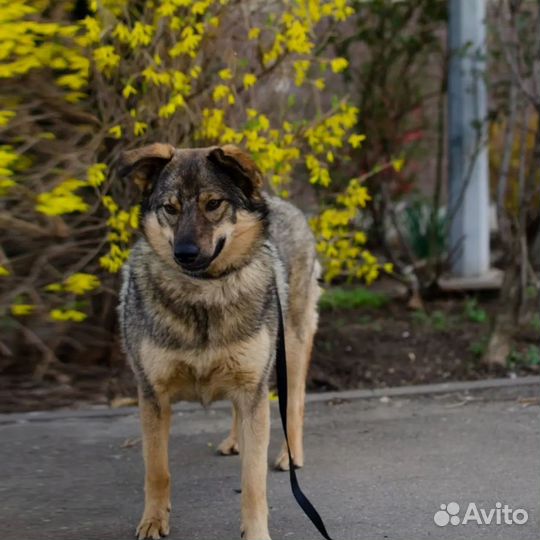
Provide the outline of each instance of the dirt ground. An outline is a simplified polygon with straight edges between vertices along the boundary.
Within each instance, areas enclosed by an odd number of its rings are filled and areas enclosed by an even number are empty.
[[[309,388],[313,391],[318,391],[395,386],[436,383],[452,380],[469,380],[509,376],[513,373],[520,375],[538,373],[538,366],[528,365],[524,362],[491,370],[481,362],[481,355],[487,342],[489,322],[472,322],[464,312],[464,303],[460,300],[434,301],[426,305],[426,312],[411,312],[401,303],[393,303],[381,309],[371,310],[362,309],[325,312],[321,318],[320,328],[309,380]],[[540,339],[533,328],[523,327],[516,335],[515,343],[516,351],[526,351],[530,344],[539,344]],[[488,302],[484,309],[489,310],[491,306]]]
[[[425,312],[411,312],[402,301],[394,301],[378,308],[327,308],[322,311],[308,382],[309,391],[321,391],[434,383],[452,380],[472,380],[482,378],[532,374],[540,373],[538,358],[526,354],[531,350],[538,350],[540,331],[531,323],[516,332],[514,361],[504,368],[488,369],[480,360],[489,329],[488,316],[494,305],[492,301],[483,302],[470,311],[463,298],[440,300],[428,303]],[[120,354],[115,354],[112,364],[98,365],[64,364],[61,370],[47,376],[41,381],[32,380],[27,374],[1,374],[0,379],[0,412],[8,412],[95,406],[120,406],[131,403],[135,388],[132,375]]]

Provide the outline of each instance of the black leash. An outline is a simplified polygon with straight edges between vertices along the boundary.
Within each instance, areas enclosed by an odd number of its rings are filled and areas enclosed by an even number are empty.
[[[316,509],[302,491],[298,482],[292,457],[289,444],[287,428],[287,400],[288,402],[287,369],[285,344],[284,325],[282,311],[279,295],[276,290],[276,296],[278,315],[278,328],[276,348],[276,364],[277,386],[280,415],[286,442],[289,460],[289,468],[291,489],[296,500],[304,512],[325,539],[332,540],[327,531],[323,521]]]

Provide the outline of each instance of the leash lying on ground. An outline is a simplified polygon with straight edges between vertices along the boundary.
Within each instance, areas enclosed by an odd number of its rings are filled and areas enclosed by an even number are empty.
[[[332,540],[327,531],[323,521],[316,509],[302,491],[298,482],[292,457],[289,444],[287,428],[287,405],[288,397],[286,352],[285,345],[284,325],[281,305],[279,295],[276,290],[276,295],[278,314],[278,328],[276,348],[276,365],[277,387],[279,404],[279,408],[289,459],[289,468],[291,489],[296,500],[304,512],[325,539]]]

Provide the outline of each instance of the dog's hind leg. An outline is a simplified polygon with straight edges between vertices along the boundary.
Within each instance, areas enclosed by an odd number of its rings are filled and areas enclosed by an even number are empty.
[[[239,453],[239,415],[237,411],[236,405],[233,404],[232,409],[232,422],[231,429],[229,434],[219,445],[217,450],[220,455],[235,455]]]
[[[287,363],[288,399],[287,424],[290,448],[295,467],[302,467],[304,463],[303,440],[303,433],[304,411],[306,377],[311,355],[314,334],[313,330],[301,340],[292,330],[288,330],[285,337],[286,343]],[[279,470],[289,470],[289,459],[285,440],[275,463],[275,468]]]
[[[139,407],[142,430],[143,450],[146,471],[145,478],[145,510],[136,531],[139,540],[150,538],[155,540],[168,535],[169,531],[170,497],[170,478],[168,460],[168,443],[171,411],[169,397],[163,394],[150,397],[145,396],[143,391],[139,390]]]

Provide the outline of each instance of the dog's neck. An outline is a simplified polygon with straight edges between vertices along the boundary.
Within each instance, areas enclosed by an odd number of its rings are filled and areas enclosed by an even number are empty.
[[[226,302],[230,300],[234,301],[233,297],[240,294],[247,295],[253,293],[255,288],[259,290],[271,286],[274,280],[274,276],[265,271],[274,264],[273,252],[274,248],[269,240],[263,239],[254,245],[249,257],[244,258],[239,264],[225,268],[220,274],[199,275],[195,276],[185,273],[176,263],[168,264],[155,254],[150,245],[144,240],[139,260],[145,265],[145,271],[151,275],[153,280],[157,281],[175,296],[181,295],[187,297],[191,297],[194,302],[202,298],[207,299],[212,295],[218,303]],[[261,281],[261,276],[268,276],[265,280]]]

